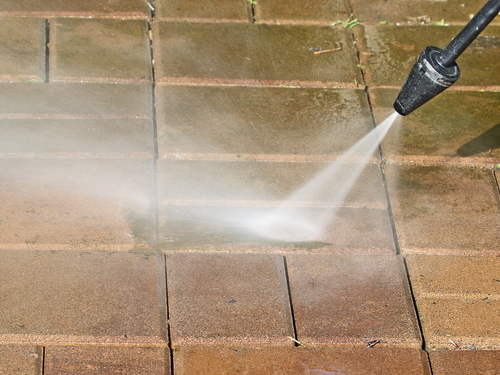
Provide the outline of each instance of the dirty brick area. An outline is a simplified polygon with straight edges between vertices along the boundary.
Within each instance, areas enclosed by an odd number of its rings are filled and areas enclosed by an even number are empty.
[[[81,1],[1,0],[0,5],[0,375],[170,374],[183,375],[209,374],[463,375],[500,374],[500,17],[495,19],[457,61],[463,74],[457,84],[408,116],[397,120],[341,201],[327,195],[309,194],[293,201],[285,219],[327,218],[317,239],[298,240],[302,227],[291,227],[294,240],[269,236],[268,216],[393,112],[392,105],[418,54],[429,44],[444,48],[482,6],[484,1],[332,0],[93,0]],[[347,161],[353,170],[360,162],[355,158]]]

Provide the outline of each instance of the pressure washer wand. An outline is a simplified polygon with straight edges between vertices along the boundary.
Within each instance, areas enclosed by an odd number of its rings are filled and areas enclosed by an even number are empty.
[[[481,9],[443,51],[439,47],[428,46],[422,51],[418,57],[416,62],[402,87],[398,96],[394,104],[394,109],[400,114],[405,116],[412,112],[433,98],[456,82],[460,76],[460,71],[458,66],[455,61],[493,19],[497,16],[500,11],[500,0],[489,0],[487,4]]]

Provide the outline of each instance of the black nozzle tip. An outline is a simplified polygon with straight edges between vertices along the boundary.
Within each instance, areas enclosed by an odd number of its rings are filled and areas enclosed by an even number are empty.
[[[425,48],[418,57],[416,62],[402,87],[394,104],[394,109],[401,115],[406,116],[427,102],[452,85],[460,77],[460,71],[457,64],[453,63],[450,67],[444,67],[440,61],[440,57],[442,50],[436,47],[429,46]]]
[[[412,112],[410,111],[408,111],[403,107],[398,99],[396,99],[393,106],[396,112],[401,115],[404,116],[405,116]]]

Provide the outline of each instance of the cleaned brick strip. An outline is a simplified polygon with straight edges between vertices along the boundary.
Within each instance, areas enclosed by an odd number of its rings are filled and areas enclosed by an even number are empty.
[[[47,375],[63,374],[68,375],[88,375],[97,373],[101,375],[121,374],[148,375],[165,375],[170,374],[170,365],[169,350],[166,348],[144,347],[136,348],[89,346],[72,347],[70,346],[50,346],[46,348],[45,369],[44,374]]]
[[[410,347],[419,348],[422,342],[402,258],[397,256],[307,254],[307,255],[286,255],[290,281],[290,288],[298,340],[306,345],[349,345],[369,347],[373,345]]]
[[[167,253],[167,280],[169,304],[170,336],[173,347],[185,344],[230,344],[293,345],[293,329],[283,262],[282,257],[276,255],[254,254],[221,254]]]
[[[237,346],[208,346],[194,345],[180,347],[174,351],[174,366],[175,374],[184,375],[229,375],[243,373],[249,373],[253,375],[284,374],[333,374],[370,375],[374,374],[387,375],[401,374],[410,375],[431,375],[426,355],[423,351],[416,349],[401,349],[376,347],[372,348],[362,348],[350,347],[346,348],[304,347],[279,347],[252,348]]]
[[[39,84],[33,83],[0,83],[0,119],[15,118],[28,119],[32,118],[53,119],[83,119],[94,118],[98,119],[119,118],[135,118],[152,119],[152,90],[151,85],[143,84],[128,85],[88,83],[84,84],[64,83]]]
[[[151,204],[153,184],[153,159],[36,159],[0,159],[0,169],[5,180],[2,184],[2,224],[0,228],[0,243],[3,248],[12,249],[75,249],[118,250],[151,249],[155,237],[153,211]]]
[[[404,166],[386,165],[386,174],[400,246],[403,252],[422,252],[432,254],[474,254],[476,251],[482,253],[498,254],[500,250],[500,209],[498,205],[498,190],[491,170],[484,169]]]
[[[500,263],[498,257],[472,256],[457,256],[417,255],[409,254],[407,258],[411,281],[424,334],[426,345],[431,348],[438,348],[499,349],[498,343],[500,336],[500,271]]]
[[[439,351],[430,351],[429,355],[431,362],[434,375],[453,375],[457,374],[466,375],[496,375],[500,374],[500,350],[453,350],[445,351],[441,350]]]
[[[0,287],[1,293],[9,303],[1,305],[0,324],[0,342],[17,341],[27,343],[34,337],[39,343],[68,344],[73,343],[139,345],[167,345],[162,309],[166,302],[159,300],[160,277],[157,268],[164,259],[153,252],[125,252],[97,251],[15,251],[1,250],[0,255]]]
[[[0,373],[7,375],[13,374],[32,375],[38,375],[43,373],[42,365],[43,361],[43,350],[41,346],[25,345],[4,345],[3,342],[0,346]]]
[[[291,230],[283,237],[278,230],[275,237],[271,233],[264,235],[252,229],[250,224],[253,220],[258,222],[273,214],[276,207],[261,207],[221,206],[204,206],[166,205],[161,202],[159,212],[159,239],[161,248],[167,250],[217,251],[277,253],[348,253],[395,254],[395,248],[392,231],[387,210],[369,209],[337,208],[334,216],[330,208],[312,207],[298,207],[292,211],[297,218],[316,223],[319,217],[326,217],[329,221],[324,228],[319,228],[318,239],[308,241],[295,241],[288,235],[295,235],[298,230]]]

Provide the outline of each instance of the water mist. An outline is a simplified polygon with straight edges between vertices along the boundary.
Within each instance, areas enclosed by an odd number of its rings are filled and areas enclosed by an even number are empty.
[[[325,168],[316,176],[293,194],[277,208],[262,217],[254,218],[247,224],[248,228],[260,236],[276,240],[291,242],[307,242],[320,240],[327,226],[334,220],[337,209],[341,206],[386,134],[398,117],[398,113],[394,113],[366,135],[336,160]],[[312,201],[316,202],[320,201],[327,202],[320,210],[309,205],[307,209],[303,206]]]

